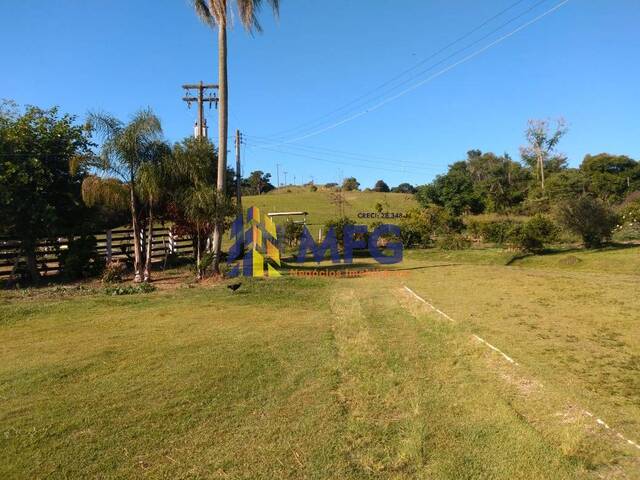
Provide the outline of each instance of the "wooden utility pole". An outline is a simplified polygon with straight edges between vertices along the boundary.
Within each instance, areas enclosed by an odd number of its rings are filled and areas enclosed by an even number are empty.
[[[236,189],[237,207],[238,213],[243,214],[241,195],[241,157],[240,159],[241,151],[242,135],[239,130],[236,130],[235,146],[236,150]]]
[[[187,102],[189,108],[191,107],[191,103],[197,103],[198,107],[198,119],[196,128],[194,131],[194,138],[206,138],[207,134],[206,121],[204,117],[204,103],[209,103],[209,107],[215,103],[216,109],[219,100],[215,93],[208,94],[209,90],[213,90],[218,89],[218,85],[214,84],[204,84],[201,80],[198,84],[186,84],[181,87],[185,90],[185,95],[182,100]],[[190,90],[195,90],[197,90],[197,96],[191,95]]]

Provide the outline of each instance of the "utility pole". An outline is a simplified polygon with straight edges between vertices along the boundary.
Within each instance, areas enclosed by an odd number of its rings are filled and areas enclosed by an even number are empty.
[[[280,164],[276,164],[277,170],[277,186],[280,187],[281,185],[280,186],[279,170]]]
[[[218,98],[213,92],[209,93],[210,90],[218,89],[218,85],[214,84],[204,84],[201,80],[198,84],[186,84],[181,87],[185,90],[185,96],[181,99],[187,103],[189,108],[191,107],[191,103],[197,103],[198,107],[198,119],[194,131],[194,138],[207,138],[207,130],[206,121],[204,117],[204,103],[209,103],[209,109],[215,103],[217,109]],[[197,96],[191,95],[190,90],[194,89],[197,90]]]
[[[284,186],[287,186],[287,173],[289,172],[285,171],[283,172],[284,174]]]
[[[235,149],[236,147],[236,187],[237,209],[239,214],[242,214],[243,210],[242,208],[241,193],[241,160],[240,155],[241,149],[242,135],[239,130],[236,130]]]

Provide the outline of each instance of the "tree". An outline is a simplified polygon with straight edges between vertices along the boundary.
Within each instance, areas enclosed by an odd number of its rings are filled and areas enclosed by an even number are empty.
[[[546,190],[551,200],[558,201],[574,198],[587,193],[588,183],[588,177],[581,170],[575,169],[567,169],[550,176],[547,181]]]
[[[605,203],[600,200],[588,195],[584,195],[577,198],[570,199],[558,206],[557,215],[559,222],[568,229],[581,237],[586,247],[589,248],[599,247],[602,243],[610,238],[612,233],[618,222],[617,216]]]
[[[521,148],[521,155],[524,162],[530,166],[535,172],[536,177],[540,182],[542,191],[545,192],[545,169],[548,172],[556,172],[566,167],[566,157],[557,153],[556,148],[562,137],[567,133],[568,129],[564,120],[559,119],[553,132],[550,129],[549,121],[545,120],[529,120],[525,135],[529,145]]]
[[[82,170],[70,171],[69,164],[76,157],[90,154],[90,141],[84,129],[75,123],[75,117],[59,113],[57,108],[46,110],[35,107],[27,107],[21,114],[16,104],[4,102],[0,107],[0,233],[18,237],[26,261],[27,272],[32,282],[38,282],[40,278],[37,262],[36,253],[38,239],[67,234],[73,234],[83,226],[87,218],[87,212],[81,200],[81,182],[86,173]]]
[[[229,223],[228,217],[233,214],[231,210],[231,200],[228,192],[234,192],[229,184],[225,194],[219,194],[216,185],[216,176],[218,156],[214,145],[207,139],[189,137],[173,146],[172,165],[167,177],[168,203],[165,218],[172,222],[177,233],[192,236],[196,258],[197,274],[200,279],[206,268],[202,261],[207,239],[212,239],[216,218],[225,226]],[[233,175],[227,175],[228,184],[233,182]]]
[[[144,194],[141,189],[146,182],[151,190],[149,169],[150,165],[159,163],[158,156],[166,151],[161,138],[162,132],[160,120],[149,109],[140,111],[134,115],[130,122],[126,124],[107,114],[90,114],[87,123],[90,129],[102,139],[100,154],[82,159],[83,164],[102,175],[87,179],[87,185],[83,187],[83,197],[87,204],[113,202],[122,197],[122,192],[118,193],[118,184],[127,191],[133,232],[134,254],[134,283],[150,279],[145,274],[145,254],[141,245],[141,233],[149,216],[143,205]]]
[[[623,155],[614,155],[602,153],[594,156],[590,155],[586,155],[580,167],[580,171],[585,175],[589,183],[589,190],[599,198],[606,202],[619,202],[631,191],[640,184],[640,169],[637,161]]]
[[[391,192],[395,193],[399,193],[412,194],[416,193],[416,189],[411,184],[407,183],[402,183],[398,185],[398,186],[391,189]]]
[[[438,175],[434,181],[430,184],[419,187],[416,196],[419,203],[425,208],[433,204],[445,207],[455,215],[460,215],[463,213],[481,213],[484,209],[484,205],[481,197],[475,189],[472,176],[465,161],[461,161],[455,163],[450,166],[448,172],[444,175]]]
[[[229,7],[231,2],[226,0],[192,0],[196,12],[203,22],[212,28],[217,27],[218,33],[218,52],[219,116],[219,161],[217,167],[217,188],[220,193],[225,194],[225,178],[227,161],[228,105],[227,58],[227,28],[229,17]],[[262,0],[235,0],[241,23],[249,31],[253,30],[262,31],[257,15],[262,4]],[[216,225],[214,233],[214,260],[213,267],[215,273],[219,273],[219,264],[221,257],[222,233],[222,225]],[[267,0],[276,16],[279,10],[279,0]]]
[[[375,184],[373,190],[373,191],[380,192],[386,192],[384,193],[390,192],[390,189],[388,185],[382,180],[378,180]]]
[[[359,190],[360,184],[356,179],[355,177],[348,177],[343,180],[342,189],[346,191],[355,191]]]
[[[248,195],[260,195],[264,193],[267,193],[275,188],[270,181],[271,177],[271,173],[265,173],[261,171],[252,171],[249,177],[243,182]]]

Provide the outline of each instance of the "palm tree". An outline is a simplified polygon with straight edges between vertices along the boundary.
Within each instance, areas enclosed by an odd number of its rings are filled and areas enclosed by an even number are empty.
[[[145,204],[147,225],[146,246],[143,279],[147,283],[151,278],[151,270],[153,238],[153,230],[155,218],[155,212],[166,191],[165,187],[167,186],[169,173],[171,169],[171,149],[164,141],[158,140],[149,145],[149,151],[146,160],[140,167],[136,189],[139,197]]]
[[[89,177],[82,189],[85,203],[108,203],[115,204],[122,203],[123,190],[128,197],[128,204],[131,214],[134,248],[134,283],[149,279],[145,272],[144,254],[141,243],[141,233],[146,215],[142,202],[155,192],[153,167],[158,161],[158,156],[162,150],[160,146],[162,131],[160,120],[148,109],[139,111],[127,125],[108,114],[90,114],[86,125],[101,137],[102,143],[98,156],[81,159],[93,170],[103,175]]]
[[[228,93],[227,70],[227,27],[229,19],[229,11],[231,0],[192,0],[197,14],[205,24],[218,29],[219,97],[219,160],[217,170],[217,190],[224,194],[227,150],[228,120]],[[262,0],[235,0],[241,22],[247,31],[262,31],[257,15],[262,5]],[[215,225],[213,243],[214,261],[213,269],[215,273],[219,273],[219,267],[222,238],[222,227],[219,223]],[[279,0],[267,0],[276,17],[279,11]]]

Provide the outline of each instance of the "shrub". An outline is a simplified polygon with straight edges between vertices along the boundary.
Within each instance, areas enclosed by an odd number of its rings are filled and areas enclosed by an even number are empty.
[[[509,235],[511,243],[518,248],[527,252],[539,252],[543,250],[546,245],[556,240],[559,232],[558,228],[554,222],[544,215],[538,214],[530,219],[525,223],[514,226]]]
[[[122,262],[115,260],[106,265],[102,275],[102,282],[106,284],[112,284],[122,282],[124,275],[126,271],[126,267]]]
[[[284,236],[289,246],[298,245],[304,231],[304,225],[300,223],[296,223],[289,219],[284,226]]]
[[[603,242],[610,239],[614,229],[618,223],[617,215],[608,206],[598,199],[588,196],[583,196],[569,200],[559,205],[556,213],[560,224],[581,237],[587,249],[601,246]]]
[[[443,207],[433,205],[423,209],[415,209],[410,211],[407,217],[403,218],[400,223],[401,234],[402,242],[406,247],[413,246],[427,247],[433,245],[433,240],[436,235],[445,235],[455,233],[460,233],[464,225],[459,217],[453,215]]]
[[[101,256],[97,253],[97,242],[94,236],[83,236],[70,240],[68,248],[60,254],[60,268],[64,276],[69,279],[77,279],[100,275],[104,267],[104,261]]]
[[[344,227],[348,225],[355,225],[355,222],[348,217],[345,216],[334,219],[328,221],[325,225],[326,232],[333,228],[335,233],[338,244],[340,248],[344,248]]]
[[[462,250],[467,249],[471,247],[471,240],[467,237],[461,234],[454,233],[445,235],[439,238],[437,242],[437,246],[443,250]]]
[[[469,233],[475,238],[488,243],[503,244],[509,242],[511,233],[517,225],[522,223],[512,219],[498,219],[486,221],[477,219],[473,219],[468,222],[467,228]]]
[[[318,188],[316,185],[311,185],[309,188],[311,192],[317,192]]]

